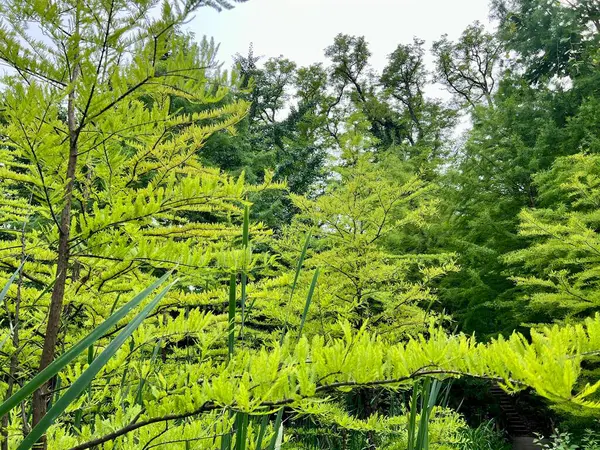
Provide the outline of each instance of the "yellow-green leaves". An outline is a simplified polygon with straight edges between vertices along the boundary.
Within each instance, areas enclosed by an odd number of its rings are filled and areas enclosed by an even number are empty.
[[[600,159],[595,155],[578,154],[568,157],[558,158],[550,171],[540,174],[535,178],[540,191],[540,205],[537,209],[523,210],[520,215],[520,234],[529,242],[527,247],[507,254],[503,259],[509,264],[524,269],[512,279],[524,289],[532,307],[547,312],[558,319],[596,309],[600,302],[600,238],[598,230],[600,219]]]

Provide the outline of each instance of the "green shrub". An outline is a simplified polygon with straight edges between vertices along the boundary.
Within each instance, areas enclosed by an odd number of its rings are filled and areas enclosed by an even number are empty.
[[[539,435],[535,442],[542,445],[543,450],[600,450],[600,433],[591,430],[587,430],[579,443],[576,443],[574,438],[570,432],[561,432],[556,429],[550,437],[550,442],[545,442],[543,436]]]
[[[466,427],[461,430],[461,442],[459,446],[459,450],[507,450],[511,448],[503,433],[495,429],[494,422],[492,420],[481,423],[477,428]]]

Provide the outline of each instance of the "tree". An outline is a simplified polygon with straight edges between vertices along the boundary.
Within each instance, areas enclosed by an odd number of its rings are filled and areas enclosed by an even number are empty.
[[[369,66],[369,58],[371,54],[368,48],[368,44],[363,36],[354,36],[339,34],[335,37],[333,44],[325,49],[325,56],[330,59],[329,78],[332,93],[326,115],[327,119],[326,125],[330,134],[340,148],[339,135],[344,132],[343,127],[348,117],[354,112],[359,111],[367,118],[371,125],[371,132],[379,141],[381,147],[385,148],[406,138],[406,134],[401,134],[394,114],[387,105],[379,99],[373,74]]]
[[[535,178],[539,191],[540,206],[532,210],[523,210],[520,216],[520,234],[528,239],[529,244],[526,248],[508,254],[504,257],[509,264],[521,266],[514,279],[524,291],[535,311],[547,320],[569,317],[584,317],[598,310],[600,306],[599,276],[600,258],[600,238],[598,234],[598,207],[600,203],[600,158],[596,155],[579,154],[557,159],[549,171],[538,174]]]
[[[444,105],[441,101],[426,98],[424,91],[430,80],[429,74],[425,66],[425,56],[424,41],[419,39],[415,38],[412,44],[404,45],[400,44],[390,56],[388,64],[384,69],[380,78],[385,100],[396,113],[410,147],[402,149],[406,154],[406,159],[413,159],[416,168],[421,169],[431,166],[435,167],[444,155],[444,147],[449,139],[449,132],[455,124],[456,112]]]
[[[309,193],[315,184],[322,180],[326,155],[327,139],[323,139],[323,121],[322,110],[324,106],[325,73],[319,65],[297,69],[296,64],[282,57],[268,59],[263,66],[256,65],[261,58],[254,56],[252,47],[246,57],[238,56],[235,63],[241,72],[241,89],[232,97],[250,102],[249,115],[238,124],[234,135],[225,131],[213,134],[200,153],[201,161],[236,175],[243,172],[250,183],[262,182],[266,171],[272,171],[274,180],[279,182],[286,181],[289,192],[299,194]],[[264,222],[275,230],[290,222],[295,210],[286,191],[270,190],[251,195],[253,218]],[[195,105],[187,104],[183,111],[194,111]]]
[[[519,215],[523,208],[539,207],[538,187],[534,181],[534,174],[549,170],[556,159],[586,149],[595,152],[598,147],[598,116],[593,112],[598,102],[597,91],[593,86],[597,72],[589,71],[572,79],[572,86],[548,74],[533,84],[528,74],[534,63],[521,54],[518,46],[503,30],[493,38],[506,51],[513,50],[492,97],[493,107],[480,105],[471,112],[473,125],[464,144],[455,155],[452,167],[442,178],[447,190],[443,197],[451,200],[444,207],[448,220],[435,232],[438,247],[456,251],[463,271],[459,274],[452,274],[441,282],[440,296],[443,302],[466,329],[484,333],[494,330],[508,331],[525,324],[548,319],[540,316],[536,318],[528,308],[524,307],[519,289],[508,277],[509,271],[502,255],[522,248],[527,243],[519,233]],[[530,11],[544,11],[546,6],[540,4]],[[559,30],[552,27],[553,39],[558,39]],[[531,35],[530,44],[536,43],[536,36]]]
[[[335,39],[333,44],[326,49],[325,54],[331,61],[330,74],[330,89],[332,93],[326,115],[328,121],[325,125],[339,147],[339,137],[344,131],[345,119],[355,112],[361,112],[370,123],[370,132],[377,140],[376,149],[382,154],[388,151],[399,155],[403,160],[412,164],[414,170],[427,171],[430,178],[445,149],[444,139],[455,123],[456,113],[438,100],[427,98],[424,94],[425,87],[430,81],[424,66],[424,42],[417,39],[410,45],[400,45],[389,57],[389,62],[381,74],[375,74],[369,66],[370,51],[364,38],[340,34]]]
[[[354,122],[347,125],[348,131],[339,137],[343,147],[340,163],[334,169],[334,180],[330,181],[323,195],[313,199],[293,194],[292,199],[299,211],[288,231],[288,240],[283,240],[283,248],[294,245],[299,253],[303,235],[309,233],[311,237],[311,251],[306,259],[307,267],[320,268],[321,278],[312,316],[305,328],[315,333],[314,326],[321,332],[342,320],[348,320],[358,329],[367,322],[368,328],[401,338],[427,326],[430,307],[435,298],[432,289],[432,281],[456,269],[449,254],[428,255],[410,250],[410,235],[420,228],[424,228],[435,214],[436,200],[429,195],[432,186],[411,173],[391,174],[373,161],[372,143],[367,130],[369,123],[356,117]],[[291,311],[291,317],[282,321],[294,322],[302,310],[302,296],[300,296]],[[282,255],[289,254],[289,250],[281,250]],[[287,309],[280,314],[290,314]],[[311,278],[305,275],[306,283]]]
[[[481,102],[485,102],[488,106],[492,106],[492,95],[496,86],[497,68],[500,59],[501,45],[493,35],[486,32],[481,23],[476,22],[464,30],[459,40],[455,43],[450,42],[446,36],[435,42],[432,48],[436,63],[436,79],[448,88],[450,92],[454,94],[459,102],[467,104],[473,107]]]
[[[500,23],[499,34],[508,49],[516,51],[518,56],[516,62],[525,69],[525,78],[533,84],[544,83],[555,77],[567,77],[573,79],[590,76],[597,71],[598,44],[600,37],[599,4],[594,0],[568,0],[553,2],[548,2],[537,0],[497,0],[492,3],[492,12]]]
[[[245,103],[237,102],[220,109],[177,118],[171,114],[170,97],[173,93],[193,101],[210,102],[224,97],[226,88],[209,94],[205,76],[213,64],[214,48],[202,54],[187,36],[177,36],[176,28],[206,2],[164,2],[160,15],[153,20],[155,2],[101,1],[84,5],[77,0],[51,4],[6,2],[0,8],[5,21],[0,29],[0,58],[15,71],[7,79],[3,102],[5,110],[3,176],[15,190],[25,191],[30,200],[27,209],[18,197],[12,218],[25,225],[18,252],[32,256],[25,273],[39,290],[52,286],[39,369],[45,368],[54,358],[64,321],[85,307],[86,301],[74,301],[75,295],[120,291],[110,284],[150,272],[143,267],[177,263],[168,255],[186,250],[173,236],[175,223],[185,223],[185,211],[205,211],[224,206],[242,195],[242,184],[211,171],[202,172],[190,159],[211,133],[234,125],[245,114]],[[8,227],[3,230],[11,237],[2,247],[4,267],[13,268],[19,258],[13,245],[20,240]],[[33,405],[33,425],[44,415],[49,395],[47,386],[36,393]],[[26,24],[35,22],[45,37],[40,39],[27,31]],[[186,265],[201,264],[202,257],[186,253]],[[214,6],[228,6],[227,1],[205,3]],[[23,305],[34,300],[31,296],[21,299]],[[203,228],[188,223],[187,230]],[[187,45],[189,52],[177,52]],[[31,338],[37,340],[33,328]]]
[[[332,64],[301,67],[281,56],[261,63],[252,51],[228,74],[216,62],[214,42],[205,39],[197,42],[181,26],[200,6],[231,7],[225,0],[166,2],[160,11],[156,2],[125,0],[64,1],[56,3],[3,2],[0,32],[0,59],[14,68],[3,81],[0,133],[0,286],[10,279],[0,316],[0,395],[8,397],[57,355],[86,335],[135,293],[176,271],[172,289],[72,403],[46,432],[51,449],[263,448],[299,438],[309,420],[339,435],[344,446],[352,432],[362,435],[362,444],[404,448],[418,434],[438,450],[459,444],[464,420],[456,411],[436,406],[424,394],[442,381],[463,376],[499,383],[510,393],[529,387],[564,411],[597,417],[599,383],[580,376],[600,350],[600,317],[590,315],[597,310],[596,254],[573,245],[596,245],[597,173],[595,156],[562,157],[599,146],[598,105],[592,45],[585,45],[586,75],[573,78],[573,90],[549,78],[533,84],[516,61],[497,84],[496,71],[472,59],[473,51],[492,65],[498,62],[492,51],[504,34],[490,36],[474,25],[457,44],[447,43],[462,78],[472,72],[479,82],[465,85],[475,126],[453,161],[446,159],[447,134],[456,112],[424,94],[428,79],[423,41],[397,47],[381,75],[371,71],[366,39],[340,34],[325,52]],[[124,317],[38,392],[2,418],[2,450],[19,446],[31,423],[39,422],[49,402],[57,401],[134,316]],[[450,308],[464,329],[486,332],[487,343],[444,330]],[[534,315],[524,305],[523,292],[536,304],[558,301],[563,310]],[[543,328],[529,323],[565,318],[579,321]],[[324,158],[334,148],[330,177],[323,177]],[[531,231],[540,226],[551,230],[552,235]],[[526,335],[512,332],[523,321]],[[494,311],[493,324],[481,311]],[[251,218],[266,219],[274,230]],[[547,272],[549,261],[561,272]]]

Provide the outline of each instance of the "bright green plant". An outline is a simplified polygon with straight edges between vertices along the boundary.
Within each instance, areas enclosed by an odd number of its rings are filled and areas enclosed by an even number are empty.
[[[142,286],[148,285],[178,263],[188,285],[205,287],[221,280],[225,271],[198,269],[215,265],[215,255],[225,253],[235,243],[226,239],[237,232],[248,190],[241,176],[233,178],[201,166],[196,152],[214,132],[230,129],[244,117],[248,106],[244,101],[223,102],[237,75],[219,74],[214,59],[216,45],[206,40],[196,43],[178,28],[204,3],[191,0],[164,2],[126,0],[83,2],[67,0],[58,2],[3,2],[0,6],[0,60],[14,70],[3,78],[0,166],[1,194],[7,201],[0,214],[2,221],[0,238],[1,280],[27,257],[22,273],[24,281],[12,295],[8,313],[18,318],[18,341],[26,344],[19,352],[19,382],[51,365],[60,347],[71,345],[109,316],[122,297]],[[32,408],[33,426],[40,421],[53,397],[46,383],[35,392]],[[173,108],[174,97],[207,106],[200,111],[182,116]],[[169,293],[164,303],[185,307]],[[229,252],[229,262],[248,252]],[[41,33],[31,32],[29,23],[39,24]],[[215,7],[227,2],[207,2]],[[49,296],[43,295],[49,285]]]
[[[446,332],[443,308],[436,308],[438,279],[457,269],[452,255],[437,247],[429,253],[429,225],[437,219],[436,174],[429,163],[445,145],[439,141],[447,124],[435,125],[443,107],[424,98],[423,44],[399,48],[391,58],[383,94],[366,74],[369,54],[365,39],[340,35],[326,53],[333,63],[330,76],[319,66],[297,73],[303,111],[291,111],[290,121],[255,127],[252,133],[269,155],[286,153],[275,175],[260,169],[261,186],[248,185],[238,165],[234,177],[204,166],[202,152],[211,137],[223,138],[249,114],[269,120],[284,107],[286,80],[295,70],[289,60],[271,60],[252,106],[242,100],[250,74],[222,73],[215,64],[215,45],[205,39],[197,43],[181,27],[199,6],[227,4],[224,0],[166,2],[123,0],[28,2],[12,0],[1,3],[0,59],[15,70],[3,79],[0,161],[0,280],[13,282],[3,293],[1,365],[9,370],[0,380],[0,394],[10,402],[3,418],[2,450],[27,446],[44,434],[50,450],[277,449],[305,442],[292,426],[300,418],[330,432],[318,444],[379,444],[386,449],[447,450],[459,444],[465,421],[455,412],[435,404],[440,382],[462,376],[495,380],[511,392],[528,387],[566,411],[596,415],[599,408],[597,379],[581,383],[582,366],[600,350],[600,318],[589,308],[575,310],[582,321],[479,342],[471,336]],[[549,162],[528,154],[524,130],[514,130],[511,97],[503,107],[483,112],[466,154],[479,171],[464,170],[457,189],[466,199],[450,221],[453,237],[479,245],[495,263],[477,274],[498,274],[498,255],[514,247],[515,212],[534,198],[529,175]],[[276,237],[261,224],[251,222],[250,200],[268,201],[268,190],[285,187],[271,181],[293,174],[312,144],[340,147],[333,175],[319,196],[294,196],[281,215],[298,213],[289,228]],[[182,281],[143,308],[143,315],[119,315],[125,299],[160,281],[176,264]],[[591,293],[595,287],[594,256],[581,257],[570,281]],[[310,168],[289,185],[302,193],[318,171]],[[536,102],[533,117],[544,117],[552,103]],[[387,411],[376,402],[379,396],[398,401]],[[594,189],[594,173],[576,180]],[[572,186],[564,183],[560,198],[570,198]],[[539,254],[550,260],[546,236]],[[569,255],[559,254],[555,263],[569,265]],[[280,207],[262,209],[271,220]],[[430,167],[418,176],[406,168]],[[415,79],[396,77],[416,69]],[[22,394],[39,387],[32,401]],[[384,96],[394,96],[398,102],[386,106]],[[398,399],[413,391],[409,405]],[[44,40],[30,29],[40,26]],[[572,227],[562,240],[575,238]],[[546,155],[542,143],[534,155]],[[460,295],[477,298],[468,288]],[[485,91],[480,99],[496,101]],[[565,205],[576,214],[580,205]],[[555,168],[563,175],[570,167]]]
[[[431,305],[436,299],[433,289],[434,280],[456,269],[451,254],[426,255],[415,252],[403,252],[403,240],[425,228],[436,211],[436,201],[429,196],[432,187],[415,175],[404,174],[405,180],[400,181],[374,162],[369,151],[372,141],[358,116],[358,123],[350,122],[351,129],[339,138],[344,144],[340,164],[334,168],[340,180],[332,181],[323,195],[315,199],[298,196],[291,196],[299,211],[288,233],[289,241],[285,240],[279,245],[285,253],[287,245],[298,245],[297,235],[310,228],[313,235],[312,244],[306,260],[307,266],[320,267],[322,277],[306,329],[311,332],[332,326],[341,319],[350,320],[358,329],[364,322],[374,330],[400,337],[416,330],[423,330],[432,314]],[[290,309],[296,317],[300,304],[292,304]]]
[[[17,450],[29,450],[42,437],[48,428],[83,391],[87,387],[102,368],[114,354],[158,304],[173,285],[173,283],[165,288],[136,315],[131,319],[129,323],[98,357],[93,360],[90,365],[50,409],[19,445]],[[96,328],[87,336],[54,361],[4,402],[0,406],[0,417],[5,416],[22,401],[29,396],[44,383],[55,376],[78,356],[86,347],[91,348],[99,338],[135,309],[147,297],[171,275],[170,271],[137,295]],[[0,293],[0,301],[4,298],[8,290],[22,269],[21,265],[7,282]]]

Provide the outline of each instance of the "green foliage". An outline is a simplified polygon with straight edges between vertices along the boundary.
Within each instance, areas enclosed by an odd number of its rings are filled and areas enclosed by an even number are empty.
[[[358,327],[369,322],[369,326],[397,337],[426,326],[430,304],[435,300],[431,285],[432,281],[449,271],[455,270],[451,255],[436,255],[400,254],[393,248],[399,246],[404,234],[427,225],[427,221],[435,212],[435,201],[427,196],[430,187],[417,177],[408,175],[404,183],[400,183],[371,161],[371,155],[361,147],[369,144],[359,132],[350,131],[340,138],[346,145],[341,165],[335,169],[340,179],[331,183],[323,195],[315,199],[298,196],[291,196],[299,211],[289,232],[291,241],[303,230],[311,229],[314,243],[306,262],[308,266],[321,268],[322,276],[312,314],[313,325],[322,331],[324,325],[334,325],[339,319],[348,319]]]
[[[456,251],[462,273],[446,277],[440,289],[441,300],[459,321],[464,329],[484,334],[509,331],[528,323],[546,321],[551,318],[524,308],[520,291],[508,277],[515,272],[508,269],[504,255],[522,248],[528,243],[519,233],[519,215],[523,209],[543,207],[545,201],[539,197],[538,187],[534,180],[536,174],[549,170],[556,159],[583,151],[596,152],[598,148],[598,121],[595,106],[598,102],[598,93],[593,82],[595,71],[581,73],[568,80],[544,77],[534,84],[522,73],[528,66],[519,66],[522,47],[508,40],[502,31],[492,38],[505,48],[515,50],[503,64],[506,70],[497,74],[497,91],[491,96],[492,106],[480,105],[472,111],[473,127],[442,180],[446,201],[443,206],[447,220],[436,229],[437,248]],[[511,2],[529,4],[530,12],[542,14],[549,6],[544,2]],[[533,43],[539,35],[533,34],[526,38],[527,28],[521,28],[521,42]],[[586,32],[590,41],[597,39],[597,31],[590,27]],[[508,12],[506,26],[512,20],[517,23],[517,15]],[[543,20],[554,20],[554,16],[549,15]]]
[[[435,77],[457,98],[459,103],[474,107],[478,104],[484,102],[488,105],[492,105],[492,95],[494,91],[496,82],[496,66],[499,62],[501,49],[501,45],[494,35],[486,32],[484,27],[480,22],[476,22],[464,30],[459,40],[455,43],[450,42],[446,35],[434,43],[432,51],[436,61]]]
[[[541,206],[548,207],[531,210],[524,210],[521,214],[520,234],[530,240],[527,248],[507,254],[505,258],[508,263],[519,263],[523,268],[522,275],[514,277],[515,281],[529,293],[534,308],[542,309],[549,317],[581,316],[598,310],[600,306],[599,272],[600,264],[598,249],[600,245],[598,208],[600,204],[600,158],[596,155],[580,154],[557,159],[550,171],[538,174],[535,179]]]
[[[512,447],[506,440],[504,435],[495,429],[495,425],[493,421],[482,422],[477,428],[472,428],[466,427],[460,432],[461,436],[461,441],[459,447],[462,450],[507,450]]]
[[[272,171],[274,181],[286,181],[289,192],[300,194],[310,192],[314,184],[323,179],[323,168],[326,158],[327,141],[323,141],[322,123],[322,111],[324,107],[324,86],[326,75],[318,64],[305,68],[297,68],[295,63],[283,58],[269,58],[260,69],[256,64],[260,58],[254,56],[251,47],[248,56],[237,55],[236,67],[240,70],[242,90],[233,96],[250,102],[248,116],[238,125],[235,135],[223,132],[213,134],[199,154],[202,161],[209,165],[215,166],[236,175],[243,171],[248,181],[254,183],[264,181],[266,171]],[[254,193],[249,198],[255,203],[252,212],[254,217],[277,229],[290,222],[294,210],[285,191],[270,190]],[[186,103],[183,110],[193,111],[198,105]]]
[[[251,50],[227,73],[216,62],[216,44],[206,39],[196,41],[182,27],[197,7],[230,8],[227,1],[173,1],[95,0],[85,3],[65,0],[57,3],[8,1],[0,5],[0,59],[15,70],[3,77],[0,160],[0,282],[8,287],[2,291],[0,394],[10,401],[2,422],[2,449],[27,447],[44,434],[49,449],[179,449],[374,448],[407,450],[504,449],[504,441],[488,422],[470,430],[461,414],[437,402],[443,381],[461,377],[496,381],[510,393],[530,388],[564,414],[597,419],[600,403],[595,365],[600,347],[599,280],[600,135],[597,8],[592,2],[496,1],[493,6],[501,28],[492,34],[475,22],[453,43],[445,36],[433,44],[434,77],[427,71],[424,41],[398,45],[379,74],[368,64],[371,54],[365,37],[338,34],[324,53],[329,62],[302,67],[282,56],[261,61]],[[176,269],[178,280],[135,316],[132,310]],[[443,83],[459,100],[451,106],[426,94],[434,79]],[[450,134],[463,113],[471,114],[472,128],[457,148]],[[563,433],[551,448],[595,448],[594,436],[578,447]],[[453,320],[468,334],[447,332]],[[488,341],[479,343],[469,332],[475,330]],[[44,33],[44,40],[29,28],[33,23]]]
[[[493,5],[493,12],[500,22],[500,35],[507,47],[518,52],[517,62],[526,68],[525,77],[533,83],[544,82],[554,76],[566,76],[573,77],[588,76],[597,69],[598,45],[598,33],[600,29],[598,21],[598,4],[593,0],[546,2],[538,0],[494,0]]]
[[[537,443],[541,445],[544,450],[596,450],[600,449],[600,436],[595,432],[588,429],[585,435],[580,442],[581,445],[574,443],[571,433],[565,432],[560,432],[559,430],[555,430],[550,437],[550,442],[546,441],[543,436],[538,436]]]

